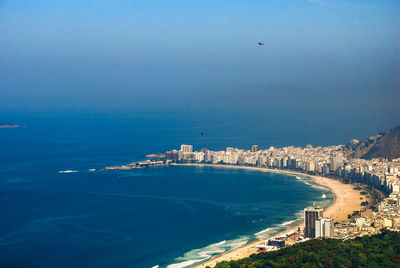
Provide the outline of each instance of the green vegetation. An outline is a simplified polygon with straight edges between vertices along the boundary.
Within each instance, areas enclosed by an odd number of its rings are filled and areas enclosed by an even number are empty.
[[[353,213],[348,215],[348,217],[347,215],[348,219],[351,219],[356,216],[360,215],[360,211],[353,211]]]
[[[276,267],[400,267],[400,233],[385,230],[380,234],[369,237],[363,237],[345,241],[333,239],[316,240],[312,240],[273,252],[254,254],[248,258],[236,261],[224,262],[217,264],[216,268],[241,268]]]
[[[366,206],[370,203],[367,201],[363,202],[361,202],[361,206]]]

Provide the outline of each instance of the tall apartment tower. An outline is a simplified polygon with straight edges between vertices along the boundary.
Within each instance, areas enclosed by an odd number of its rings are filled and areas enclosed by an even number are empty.
[[[334,224],[332,219],[330,218],[325,218],[321,217],[315,221],[315,238],[330,238],[334,236]]]
[[[181,147],[181,152],[186,153],[192,153],[193,151],[193,147],[192,145],[188,145],[182,144]]]
[[[343,156],[340,154],[331,154],[330,157],[330,170],[334,172],[335,172],[337,168],[341,167],[343,164]]]
[[[323,208],[319,207],[309,207],[304,209],[304,237],[309,238],[315,238],[315,224],[317,219],[323,217]]]
[[[166,154],[166,159],[169,160],[176,160],[174,161],[178,160],[179,156],[179,152],[177,150],[173,150],[171,151],[167,151]]]
[[[259,150],[259,146],[258,145],[254,145],[251,147],[251,151],[253,152],[257,152]]]

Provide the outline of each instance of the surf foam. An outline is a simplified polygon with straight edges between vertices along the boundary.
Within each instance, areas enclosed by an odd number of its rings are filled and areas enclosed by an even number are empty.
[[[254,235],[258,236],[265,233],[269,232],[275,229],[276,228],[267,228],[265,229],[260,231],[256,233],[254,233]]]
[[[79,171],[77,170],[61,170],[63,171],[58,171],[58,173],[76,173]]]
[[[195,263],[204,261],[210,258],[215,255],[223,253],[229,250],[237,248],[247,243],[248,239],[245,237],[241,237],[236,239],[230,240],[224,240],[220,242],[212,244],[202,248],[192,250],[186,253],[181,257],[175,258],[176,263],[171,264],[166,267],[170,268],[181,268],[193,265]]]
[[[281,226],[286,226],[291,224],[297,221],[295,220],[290,220],[292,221],[288,221],[281,224]]]

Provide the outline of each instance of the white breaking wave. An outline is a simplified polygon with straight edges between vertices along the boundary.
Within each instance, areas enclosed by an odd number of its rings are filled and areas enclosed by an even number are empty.
[[[329,190],[329,189],[323,186],[316,184],[311,181],[309,177],[303,177],[303,178],[298,176],[294,176],[299,180],[302,180],[303,183],[312,187],[316,189]]]
[[[195,263],[204,261],[208,259],[217,254],[223,253],[229,250],[237,248],[247,243],[248,242],[247,238],[244,237],[236,239],[226,241],[226,240],[216,243],[210,245],[203,248],[197,249],[192,250],[186,253],[181,257],[176,258],[177,263],[171,264],[166,267],[171,268],[181,268],[193,265]]]
[[[244,245],[248,242],[247,238],[242,238],[240,239],[232,240],[232,243],[230,243],[230,249],[235,249],[240,247]],[[238,242],[235,242],[236,241]]]
[[[179,263],[168,265],[167,268],[181,268],[189,266],[197,262],[203,261],[209,258],[210,257],[205,257],[205,258],[197,260],[192,260],[186,261]]]
[[[259,239],[264,239],[270,237],[274,232],[279,231],[284,227],[285,227],[291,224],[296,222],[298,220],[297,219],[289,221],[280,224],[275,227],[273,227],[267,228],[256,233],[253,234]]]
[[[276,229],[274,228],[268,228],[263,230],[262,230],[254,234],[255,235],[257,236],[271,231],[272,230]]]
[[[151,268],[159,268],[159,265],[156,265]]]
[[[215,243],[214,246],[218,246],[222,245],[226,243],[226,240],[224,240],[218,243]]]
[[[329,189],[323,186],[314,184],[311,184],[312,187],[316,189],[325,190],[329,190]]]
[[[75,173],[79,171],[77,170],[65,170],[61,171],[58,171],[58,173]]]
[[[292,221],[288,221],[281,224],[281,226],[286,226],[291,224],[297,221],[295,220],[290,220]]]

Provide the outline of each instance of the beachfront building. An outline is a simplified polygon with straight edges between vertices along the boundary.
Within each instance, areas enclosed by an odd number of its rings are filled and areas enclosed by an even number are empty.
[[[336,172],[337,169],[343,166],[343,158],[341,154],[335,154],[331,153],[330,158],[330,168],[332,172]]]
[[[170,160],[175,161],[179,160],[179,152],[177,150],[173,150],[171,151],[167,151],[165,154],[165,156],[166,160]]]
[[[316,206],[318,207],[309,207],[304,209],[304,237],[307,238],[315,238],[316,236],[315,228],[316,220],[322,217],[323,217],[323,208]]]
[[[286,237],[274,237],[276,238],[272,238],[268,240],[268,246],[274,246],[278,248],[282,248],[285,247],[286,241]]]
[[[181,149],[180,151],[184,153],[192,153],[193,151],[193,146],[191,145],[187,145],[183,144],[181,145]]]
[[[333,218],[329,218],[319,217],[315,222],[315,238],[330,238],[334,236],[334,223],[332,219]]]

